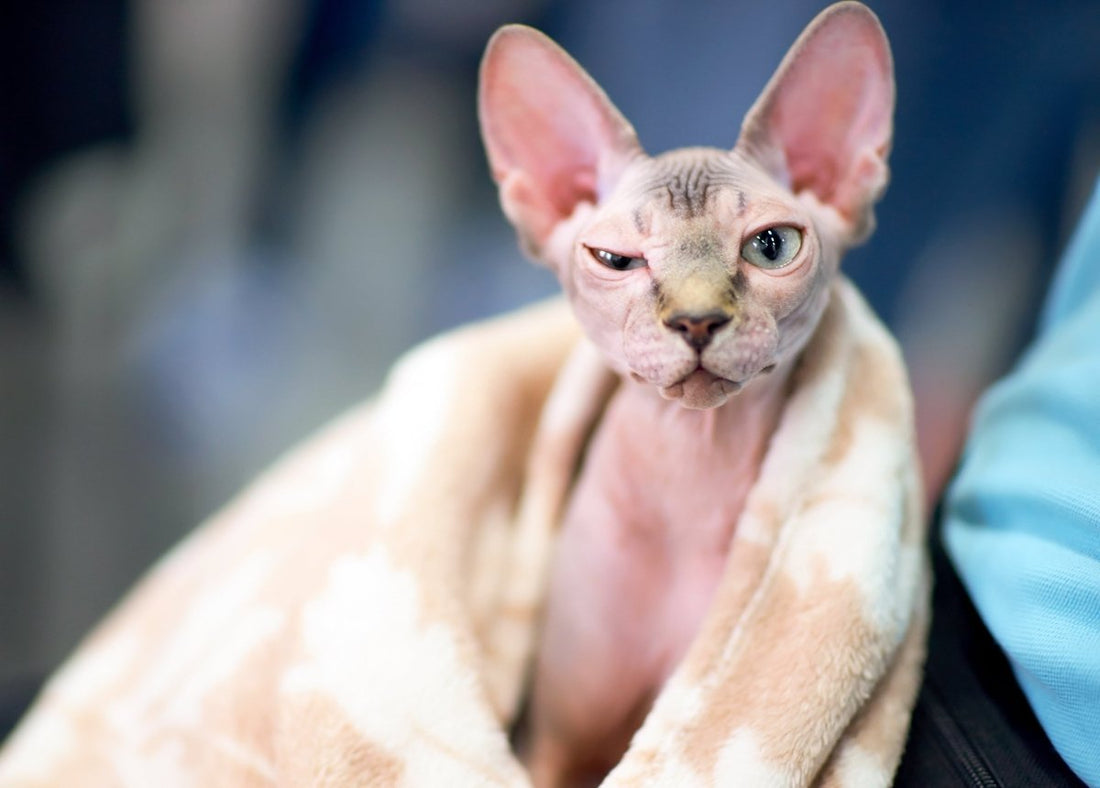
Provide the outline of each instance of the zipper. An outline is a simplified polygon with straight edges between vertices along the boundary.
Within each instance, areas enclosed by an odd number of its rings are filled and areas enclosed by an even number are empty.
[[[977,788],[1003,788],[1002,783],[996,779],[983,758],[940,700],[940,694],[929,685],[926,695],[926,708],[931,726],[951,758],[951,762],[960,770],[970,786]]]

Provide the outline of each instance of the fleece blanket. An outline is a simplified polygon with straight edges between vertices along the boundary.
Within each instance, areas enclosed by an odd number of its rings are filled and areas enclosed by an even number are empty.
[[[396,366],[381,393],[293,452],[162,560],[58,672],[0,755],[2,786],[525,785],[528,777],[509,745],[509,732],[522,707],[556,526],[587,439],[615,382],[584,342],[564,302],[555,300],[445,335],[414,350]],[[701,630],[606,785],[883,785],[891,782],[919,681],[927,619],[928,584],[908,388],[897,348],[849,284],[842,281],[794,376],[787,405],[737,529],[724,576]]]

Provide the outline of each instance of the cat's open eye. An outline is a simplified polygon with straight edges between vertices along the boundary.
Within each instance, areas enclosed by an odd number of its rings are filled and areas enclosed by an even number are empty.
[[[589,247],[589,252],[598,262],[607,267],[619,271],[630,270],[645,267],[647,263],[644,257],[631,257],[611,252],[607,250]]]
[[[742,257],[751,264],[764,269],[776,269],[784,267],[792,261],[798,253],[802,244],[802,232],[795,227],[782,225],[766,229],[757,234],[744,244],[741,250]]]

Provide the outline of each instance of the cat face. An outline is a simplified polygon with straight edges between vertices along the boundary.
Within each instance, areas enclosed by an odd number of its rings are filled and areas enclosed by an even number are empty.
[[[616,371],[653,385],[662,395],[694,409],[718,406],[756,377],[792,359],[808,340],[828,299],[828,284],[837,266],[836,243],[830,236],[826,214],[818,216],[812,203],[798,200],[758,166],[738,152],[699,148],[675,151],[653,158],[641,156],[632,161],[606,199],[559,224],[544,249],[544,259],[554,268],[582,326]]]

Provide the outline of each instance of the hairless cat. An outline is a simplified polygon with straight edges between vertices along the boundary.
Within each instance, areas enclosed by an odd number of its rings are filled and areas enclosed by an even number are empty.
[[[623,380],[592,437],[561,528],[536,668],[527,756],[536,784],[545,786],[597,779],[619,760],[659,690],[695,636],[727,561],[733,531],[785,402],[790,378],[827,305],[842,253],[872,229],[872,206],[886,184],[894,94],[889,47],[874,15],[854,2],[828,8],[805,32],[748,115],[734,149],[686,148],[651,157],[643,152],[632,129],[590,77],[554,43],[529,27],[509,26],[496,33],[483,62],[480,113],[487,150],[504,209],[530,252],[554,271],[589,339]]]

